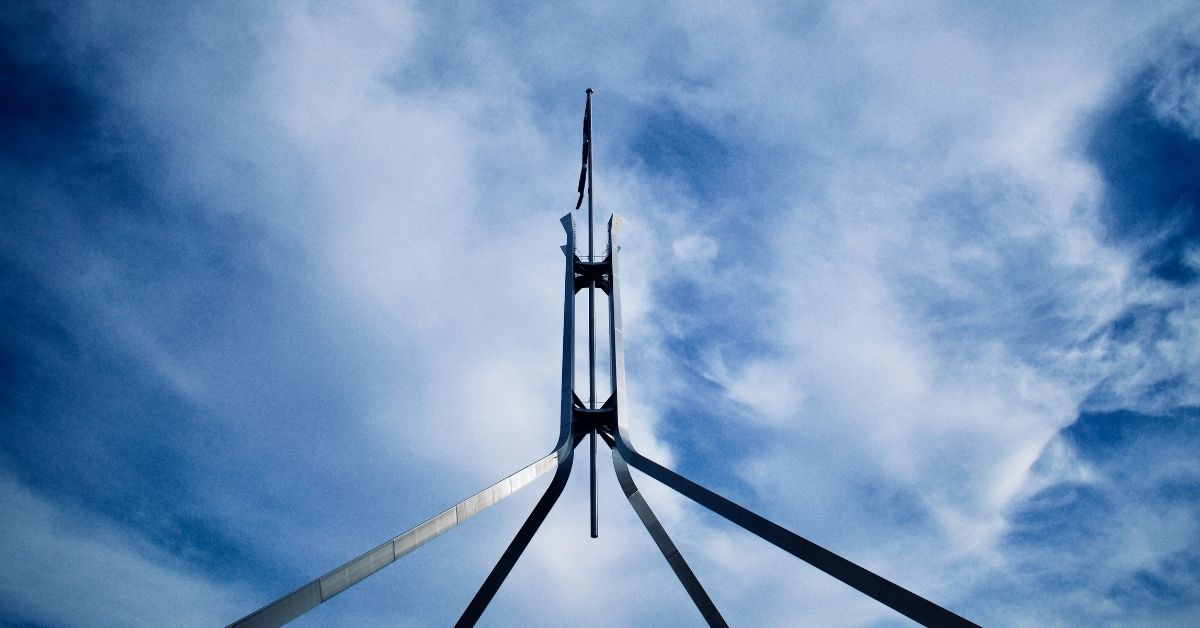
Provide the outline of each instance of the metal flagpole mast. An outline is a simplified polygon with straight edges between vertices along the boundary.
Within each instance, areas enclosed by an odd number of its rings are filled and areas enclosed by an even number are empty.
[[[591,126],[591,97],[593,90],[589,87],[586,91],[587,101],[585,108],[585,125],[587,157],[588,230],[588,250],[589,262],[594,262],[593,175],[592,139]],[[597,409],[596,390],[596,350],[595,327],[595,281],[591,281],[588,286],[589,302],[589,402],[591,410]],[[590,534],[592,538],[598,538],[598,508],[596,462],[596,430],[592,429],[589,434],[590,458]]]
[[[561,495],[572,469],[573,451],[587,435],[591,440],[591,537],[597,537],[597,511],[595,441],[598,435],[610,446],[617,479],[626,498],[706,622],[715,628],[728,625],[651,509],[629,472],[631,466],[658,482],[890,608],[926,626],[977,626],[973,622],[828,550],[641,455],[629,440],[617,236],[621,220],[615,213],[608,222],[608,249],[603,261],[594,259],[590,107],[592,90],[588,88],[585,112],[583,158],[576,210],[581,206],[586,183],[589,228],[587,261],[578,256],[574,212],[561,218],[568,240],[562,248],[565,258],[562,371],[559,439],[553,451],[519,471],[231,624],[231,628],[277,628],[319,605],[553,470],[553,480],[455,625],[465,627],[476,624]],[[597,287],[608,296],[609,372],[611,392],[604,404],[597,404],[596,391],[594,292]],[[589,382],[591,399],[585,404],[575,392],[576,296],[586,286],[589,291]]]

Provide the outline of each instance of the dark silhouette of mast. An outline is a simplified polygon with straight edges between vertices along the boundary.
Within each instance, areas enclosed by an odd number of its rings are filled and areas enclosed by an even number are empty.
[[[585,106],[584,141],[588,204],[588,260],[595,262],[594,245],[593,192],[593,175],[591,99],[592,91],[589,87],[586,91],[587,102]],[[591,409],[596,410],[596,356],[595,317],[595,280],[588,284],[589,308],[589,403]],[[592,538],[598,538],[598,506],[596,476],[596,429],[589,432],[590,456],[590,534]]]
[[[462,614],[456,626],[475,625],[561,495],[571,472],[574,448],[587,436],[591,451],[591,537],[597,537],[596,465],[595,442],[598,435],[611,449],[614,468],[623,493],[705,621],[711,626],[728,625],[637,487],[629,471],[629,465],[750,532],[907,617],[926,626],[977,626],[968,620],[820,546],[643,456],[633,447],[627,432],[628,423],[617,236],[622,219],[614,214],[608,222],[607,252],[600,260],[594,255],[591,140],[591,89],[586,90],[583,160],[579,189],[581,205],[586,177],[588,202],[588,253],[586,260],[577,254],[575,220],[569,212],[561,221],[566,232],[562,369],[559,436],[553,450],[537,461],[424,522],[230,625],[240,628],[281,626],[327,600],[554,469],[553,480]],[[589,401],[585,404],[575,392],[575,296],[586,287],[589,293]],[[595,292],[598,288],[608,296],[609,363],[610,395],[602,404],[596,405]]]

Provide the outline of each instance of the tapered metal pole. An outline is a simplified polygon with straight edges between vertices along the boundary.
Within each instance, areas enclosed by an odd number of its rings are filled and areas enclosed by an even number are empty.
[[[587,141],[588,152],[587,159],[588,231],[588,262],[594,262],[593,207],[593,159],[592,155],[591,110],[590,103],[592,91],[589,87],[586,92],[589,131]],[[598,406],[596,396],[596,350],[595,327],[595,282],[591,281],[588,287],[589,303],[589,380],[590,408],[595,410]],[[590,447],[590,534],[592,538],[598,538],[598,514],[596,456],[596,433],[594,429],[589,433]]]
[[[596,457],[596,431],[592,430],[589,435],[590,443],[590,490],[591,500],[590,515],[591,531],[590,529],[591,538],[598,538],[598,515],[597,492]]]
[[[707,623],[713,628],[729,628],[727,623],[659,521],[636,485],[626,463],[615,448],[615,440],[608,434],[601,431],[601,435],[612,449],[612,457],[619,484],[634,510]]]

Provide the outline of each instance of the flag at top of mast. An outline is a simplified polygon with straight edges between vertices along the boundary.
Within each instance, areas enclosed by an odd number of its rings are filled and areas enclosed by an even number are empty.
[[[591,131],[590,112],[590,100],[592,91],[590,88],[586,90],[587,97],[585,108],[583,123],[583,132],[582,163],[578,186],[578,198],[575,210],[580,208],[584,198],[584,194],[588,176],[588,171],[590,152]]]

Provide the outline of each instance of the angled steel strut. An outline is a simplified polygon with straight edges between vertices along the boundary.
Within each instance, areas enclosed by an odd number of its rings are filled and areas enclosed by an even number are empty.
[[[706,623],[712,627],[728,625],[637,487],[630,472],[629,465],[741,527],[898,612],[926,626],[977,626],[968,620],[820,546],[649,459],[639,453],[629,441],[618,257],[616,236],[622,220],[614,214],[608,222],[608,252],[599,260],[592,254],[590,175],[587,186],[589,205],[589,255],[585,261],[576,252],[576,229],[571,213],[561,219],[566,232],[563,335],[559,438],[552,452],[480,492],[230,625],[239,628],[275,627],[287,623],[554,469],[551,483],[462,614],[456,626],[473,626],[480,618],[561,495],[572,470],[574,449],[587,437],[591,447],[591,536],[596,537],[595,464],[595,439],[598,434],[611,449],[615,473],[624,494]],[[585,404],[575,392],[575,296],[586,287],[589,294],[589,400]],[[594,313],[596,288],[608,295],[609,365],[610,397],[598,406],[595,391],[596,371]],[[590,89],[584,132],[586,173],[590,174]]]
[[[606,432],[601,432],[602,436],[612,449],[612,457],[619,484],[631,505],[697,608],[710,626],[728,626],[709,596],[696,577],[653,512],[636,485],[625,461],[614,446],[611,435]]]
[[[559,465],[560,448],[465,500],[308,583],[262,608],[232,623],[230,627],[245,628],[277,627],[293,620],[417,548],[481,511],[507,497]]]

